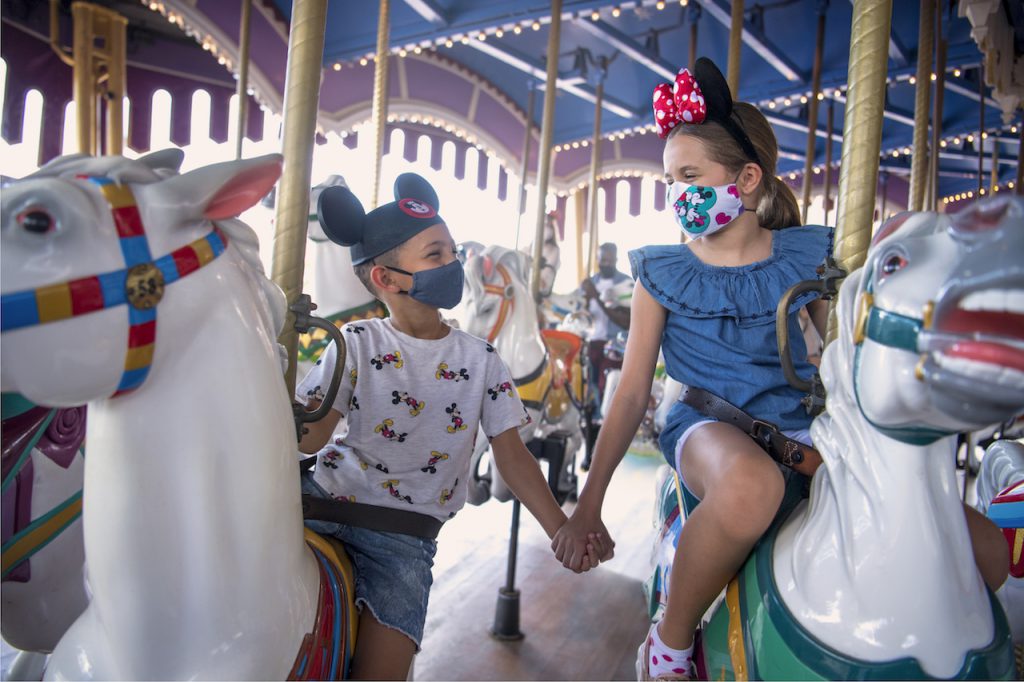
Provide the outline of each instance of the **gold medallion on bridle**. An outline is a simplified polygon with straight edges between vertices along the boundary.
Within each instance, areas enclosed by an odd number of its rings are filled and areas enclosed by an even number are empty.
[[[147,310],[156,306],[162,298],[164,292],[165,282],[163,272],[152,263],[142,263],[129,269],[126,277],[125,288],[126,297],[130,305],[139,310]]]

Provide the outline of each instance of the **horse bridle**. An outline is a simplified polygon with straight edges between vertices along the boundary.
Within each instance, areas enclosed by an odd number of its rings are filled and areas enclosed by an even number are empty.
[[[163,296],[165,287],[210,263],[226,249],[227,236],[215,225],[210,233],[156,260],[152,258],[138,206],[130,186],[117,183],[109,177],[78,175],[77,179],[86,180],[96,185],[109,205],[118,236],[125,267],[114,271],[6,294],[0,297],[0,333],[67,319],[127,304],[129,316],[129,328],[123,373],[113,397],[138,389],[146,378],[154,356],[156,331],[156,307]]]
[[[494,325],[488,334],[487,338],[488,342],[493,343],[514,307],[514,289],[511,282],[511,278],[506,268],[499,263],[495,268],[502,279],[502,285],[485,284],[483,288],[484,292],[497,295],[502,299],[500,305],[497,319]]]

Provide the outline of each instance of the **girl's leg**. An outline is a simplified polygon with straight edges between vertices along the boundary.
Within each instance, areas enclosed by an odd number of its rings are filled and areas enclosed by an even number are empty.
[[[360,615],[358,634],[350,674],[350,679],[361,680],[406,680],[416,649],[415,643],[407,636],[399,631],[383,625],[375,619],[369,608],[364,608]]]
[[[964,504],[964,508],[975,561],[981,575],[987,586],[994,592],[999,589],[1008,576],[1009,568],[1009,547],[1001,531],[992,521],[970,506]]]
[[[701,502],[683,524],[670,577],[669,594],[664,617],[659,626],[660,638],[669,647],[683,650],[692,644],[694,633],[704,612],[738,570],[754,545],[771,523],[783,498],[784,479],[775,462],[744,433],[732,425],[715,422],[696,429],[686,440],[681,457],[683,476],[689,489],[700,498]]]

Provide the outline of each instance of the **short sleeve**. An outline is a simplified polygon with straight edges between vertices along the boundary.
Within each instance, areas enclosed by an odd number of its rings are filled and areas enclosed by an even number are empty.
[[[486,389],[483,396],[483,404],[481,410],[481,426],[488,440],[512,428],[517,428],[528,424],[531,420],[519,396],[510,372],[505,364],[492,347],[488,346],[488,361],[486,375]]]
[[[324,351],[313,367],[296,387],[295,398],[306,406],[311,399],[322,401],[327,393],[337,360],[337,345],[332,341]],[[353,334],[345,339],[348,343],[344,369],[338,392],[333,405],[334,409],[344,415],[348,412],[349,402],[354,392],[357,380],[355,359],[359,350],[353,346]]]

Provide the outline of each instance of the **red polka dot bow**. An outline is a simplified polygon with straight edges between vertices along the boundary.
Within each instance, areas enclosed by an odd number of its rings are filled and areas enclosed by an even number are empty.
[[[659,137],[664,139],[675,126],[681,123],[691,123],[698,124],[704,122],[707,112],[704,97],[696,81],[687,68],[682,68],[677,75],[674,84],[662,83],[656,86],[653,96],[653,109]]]

